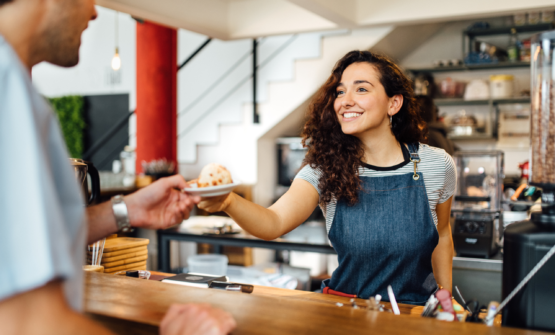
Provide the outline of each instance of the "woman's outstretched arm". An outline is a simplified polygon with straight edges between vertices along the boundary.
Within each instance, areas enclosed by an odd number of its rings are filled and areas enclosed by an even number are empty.
[[[244,229],[254,236],[267,240],[275,239],[292,230],[304,222],[310,215],[318,204],[319,196],[315,188],[307,181],[300,179],[295,179],[290,188],[278,201],[269,208],[265,208],[242,198],[234,193],[218,197],[202,198],[198,207],[209,212],[213,212],[224,211],[237,223]]]

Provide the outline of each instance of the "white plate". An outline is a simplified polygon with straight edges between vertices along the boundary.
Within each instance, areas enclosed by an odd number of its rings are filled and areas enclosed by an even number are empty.
[[[192,187],[183,189],[184,192],[193,195],[198,195],[202,197],[211,197],[223,195],[230,193],[233,189],[241,184],[235,181],[234,183],[223,185],[207,187],[199,188],[196,183],[189,185]]]

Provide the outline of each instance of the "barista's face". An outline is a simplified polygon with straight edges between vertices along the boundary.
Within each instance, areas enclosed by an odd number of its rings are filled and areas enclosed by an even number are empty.
[[[37,51],[41,53],[44,60],[53,64],[65,67],[70,67],[76,65],[79,60],[79,50],[82,32],[86,29],[90,20],[94,20],[98,15],[94,6],[95,0],[47,0],[48,4],[43,23],[41,27],[41,46]]]
[[[392,97],[388,97],[383,86],[380,81],[380,73],[373,65],[366,62],[350,64],[344,71],[336,90],[336,98],[334,104],[335,111],[343,132],[347,134],[359,137],[376,130],[385,130],[389,131],[390,127],[389,116],[396,114],[399,110],[402,104],[402,95],[397,95]]]

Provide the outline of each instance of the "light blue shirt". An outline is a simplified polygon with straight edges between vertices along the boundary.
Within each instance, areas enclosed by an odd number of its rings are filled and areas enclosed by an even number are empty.
[[[33,86],[28,72],[11,46],[0,35],[0,300],[37,288],[54,279],[64,280],[64,291],[66,299],[73,309],[81,310],[83,295],[83,274],[81,269],[84,259],[86,230],[83,200],[75,175],[68,161],[68,154],[63,140],[58,122],[49,105]]]

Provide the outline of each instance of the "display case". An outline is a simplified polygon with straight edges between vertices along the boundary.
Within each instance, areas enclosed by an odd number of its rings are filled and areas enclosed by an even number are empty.
[[[458,175],[457,178],[457,188],[452,209],[453,212],[464,211],[495,212],[501,210],[502,184],[504,176],[503,171],[503,160],[504,158],[503,151],[483,151],[465,152],[463,151],[455,153],[454,158]]]
[[[454,225],[453,238],[455,249],[458,255],[464,256],[488,258],[495,254],[499,247],[502,226],[501,207],[503,172],[503,151],[478,151],[476,152],[457,152],[454,156],[457,172],[457,186],[452,207],[452,212],[455,219]]]

